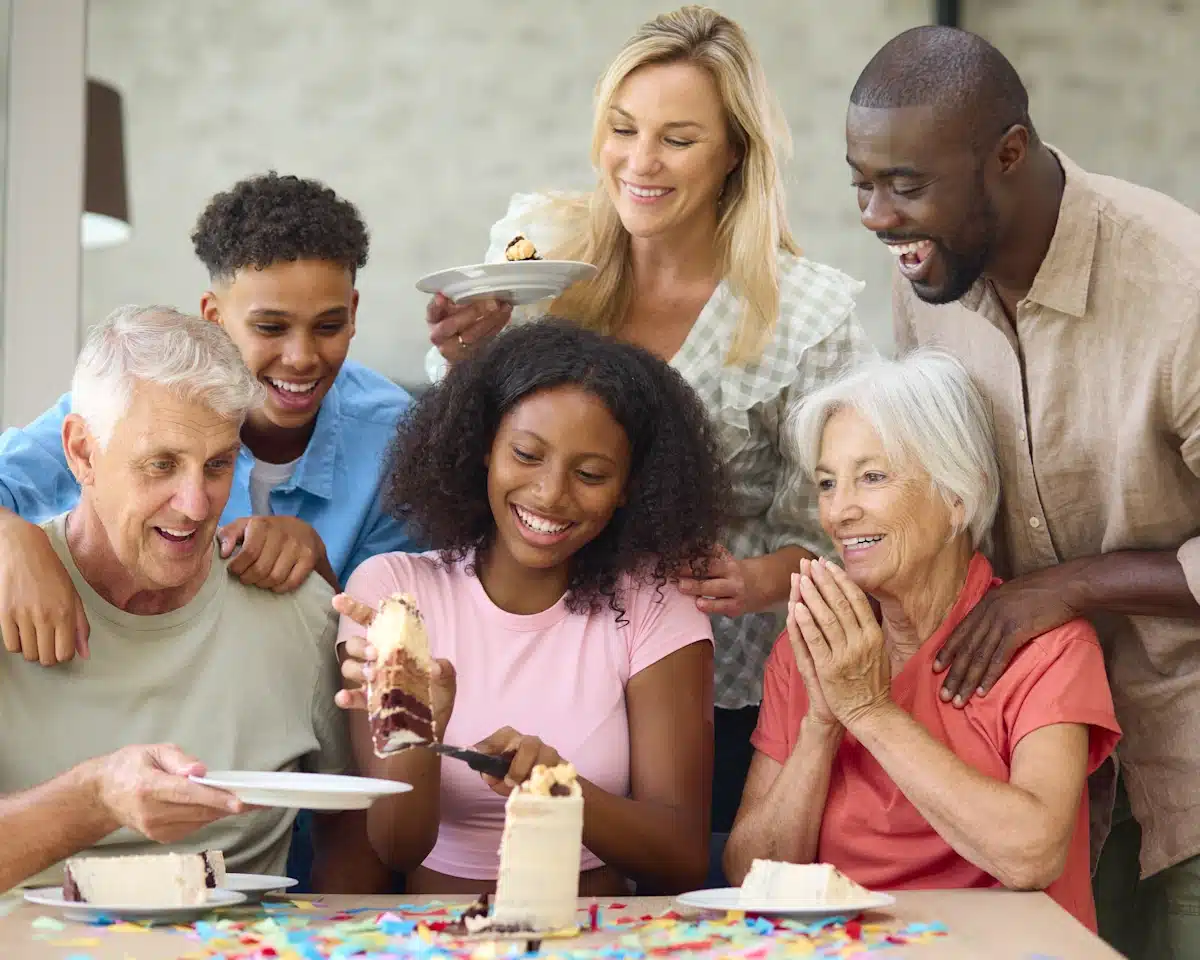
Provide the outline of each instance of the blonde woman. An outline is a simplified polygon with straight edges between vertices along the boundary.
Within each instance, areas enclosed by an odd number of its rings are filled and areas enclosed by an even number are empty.
[[[670,362],[698,391],[716,425],[735,487],[736,518],[702,580],[686,577],[680,586],[713,621],[717,647],[713,830],[730,830],[752,753],[748,740],[757,718],[764,662],[780,626],[776,610],[786,603],[791,576],[802,560],[826,549],[810,484],[781,451],[778,431],[788,404],[826,382],[839,369],[874,352],[855,318],[855,298],[862,284],[829,267],[802,258],[787,225],[779,164],[791,138],[748,40],[738,25],[708,8],[688,6],[645,23],[626,44],[598,83],[592,160],[600,181],[591,195],[518,195],[491,234],[488,261],[504,260],[504,248],[519,232],[532,240],[542,256],[591,262],[600,267],[595,279],[576,285],[552,303],[522,309],[518,322],[549,312],[645,348]],[[432,379],[511,321],[510,308],[492,303],[457,306],[439,295],[428,306],[432,350],[426,364]]]

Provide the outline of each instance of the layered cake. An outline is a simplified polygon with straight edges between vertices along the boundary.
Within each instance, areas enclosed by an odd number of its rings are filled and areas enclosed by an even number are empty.
[[[382,757],[400,750],[433,741],[435,737],[432,713],[432,675],[433,661],[423,620],[414,599],[407,594],[396,594],[383,601],[367,633],[367,639],[377,652],[373,675],[367,684],[368,710],[375,754]]]
[[[508,243],[505,249],[505,256],[508,261],[540,260],[541,258],[538,254],[534,244],[523,235],[519,234]]]
[[[64,863],[63,900],[103,906],[180,907],[203,905],[208,901],[208,890],[223,885],[226,875],[223,853],[218,850],[189,854],[171,853],[110,857],[96,856],[71,858]]]
[[[745,901],[799,901],[810,903],[840,902],[860,898],[870,892],[843,874],[833,865],[822,863],[799,864],[755,859],[740,888],[740,898]]]
[[[583,798],[573,765],[565,763],[552,768],[536,766],[528,780],[510,794],[506,803],[506,818],[500,846],[500,862],[497,887],[490,916],[464,917],[468,931],[527,932],[553,932],[575,928],[583,827]]]

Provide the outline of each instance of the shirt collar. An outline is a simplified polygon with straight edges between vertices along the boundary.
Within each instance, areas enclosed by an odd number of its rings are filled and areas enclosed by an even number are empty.
[[[1088,174],[1057,149],[1049,147],[1064,171],[1064,188],[1055,230],[1050,245],[1025,299],[1068,316],[1084,318],[1094,261],[1099,217],[1097,198],[1088,181]],[[981,277],[959,301],[962,306],[974,312],[981,312],[988,288],[988,282]]]
[[[276,487],[281,492],[290,492],[298,488],[312,495],[328,500],[332,499],[334,478],[338,452],[341,441],[342,420],[339,375],[321,403],[312,435],[290,479]],[[254,456],[244,446],[241,453],[253,462]]]

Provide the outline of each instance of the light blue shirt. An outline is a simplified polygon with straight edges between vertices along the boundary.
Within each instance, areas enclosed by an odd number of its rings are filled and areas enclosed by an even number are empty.
[[[294,516],[310,524],[323,540],[331,566],[343,585],[360,562],[378,553],[417,550],[402,524],[386,514],[382,505],[389,450],[399,420],[412,401],[407,392],[378,373],[347,360],[322,403],[311,438],[290,479],[276,487],[269,496],[272,514]],[[73,508],[79,499],[79,487],[68,467],[61,442],[62,424],[71,407],[70,394],[63,394],[58,403],[24,428],[10,428],[0,435],[0,505],[36,524]],[[244,446],[236,464],[231,494],[221,518],[222,525],[251,514],[250,475],[256,459]]]

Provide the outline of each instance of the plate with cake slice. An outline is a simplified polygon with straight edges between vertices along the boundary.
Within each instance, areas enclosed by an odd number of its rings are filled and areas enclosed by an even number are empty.
[[[190,776],[191,781],[231,792],[249,806],[318,810],[339,810],[366,809],[379,798],[411,791],[412,785],[403,782],[364,777],[296,772],[210,771],[203,776]]]
[[[448,268],[423,277],[415,284],[420,291],[431,294],[440,293],[458,304],[485,298],[494,298],[518,306],[558,296],[574,283],[594,276],[598,270],[594,265],[578,261],[546,260],[539,256],[532,242],[519,234],[506,246],[506,261]]]
[[[64,866],[64,878],[62,886],[26,890],[23,899],[33,904],[57,909],[69,920],[92,922],[100,918],[161,923],[187,922],[201,917],[215,909],[245,903],[247,895],[223,887],[228,877],[221,851],[212,850],[195,853],[168,853],[125,856],[81,856],[68,859]]]
[[[797,864],[755,859],[741,886],[694,891],[677,897],[679,904],[699,909],[719,911],[740,911],[744,913],[812,920],[842,917],[849,919],[868,911],[882,909],[895,904],[895,898],[889,894],[870,891],[844,875],[834,865],[822,863]]]

